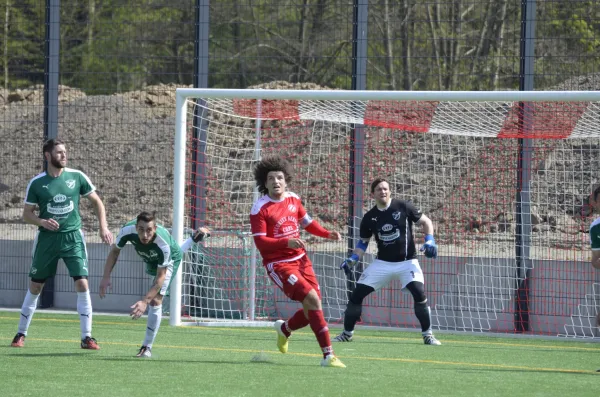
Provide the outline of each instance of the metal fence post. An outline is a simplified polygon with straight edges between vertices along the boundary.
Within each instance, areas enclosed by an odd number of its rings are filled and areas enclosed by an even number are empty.
[[[58,138],[58,94],[59,72],[60,26],[60,0],[46,0],[45,31],[45,63],[44,86],[44,140]],[[48,308],[54,306],[54,276],[47,279],[40,298],[40,308]],[[48,168],[44,160],[44,171]]]
[[[363,211],[364,171],[364,126],[354,124],[351,133],[349,167],[349,189],[348,203],[349,207],[348,218],[348,248],[349,252],[353,251],[355,241],[359,238],[358,227],[355,223],[358,218],[362,218]],[[368,22],[368,0],[354,0],[353,19],[352,64],[352,90],[366,90],[367,66]],[[357,268],[347,274],[347,288],[349,296],[354,287],[357,276],[356,271],[361,272],[361,265],[357,264]],[[353,106],[362,106],[359,102]]]
[[[515,296],[515,303],[514,326],[515,332],[524,332],[529,331],[530,323],[529,314],[529,274],[532,267],[530,254],[531,236],[531,196],[530,189],[532,162],[533,141],[529,138],[521,138],[519,142],[519,152],[517,168],[516,221],[515,243],[517,272],[517,290]],[[534,89],[534,52],[536,5],[536,0],[525,0],[522,3],[521,18],[520,67],[520,91],[529,91]],[[532,126],[532,104],[527,102],[520,102],[519,128],[526,137]]]

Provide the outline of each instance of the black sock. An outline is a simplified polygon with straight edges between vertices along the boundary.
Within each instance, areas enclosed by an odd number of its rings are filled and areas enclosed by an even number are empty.
[[[356,324],[360,318],[362,310],[362,304],[356,304],[349,302],[346,309],[344,319],[344,330],[348,333],[353,332]]]
[[[428,301],[424,301],[419,303],[415,302],[414,307],[416,316],[419,321],[421,325],[422,331],[423,333],[431,331],[431,314],[429,306],[427,302]]]

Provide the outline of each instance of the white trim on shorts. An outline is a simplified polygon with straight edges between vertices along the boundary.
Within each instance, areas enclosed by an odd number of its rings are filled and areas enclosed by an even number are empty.
[[[32,260],[33,260],[38,243],[38,240],[40,232],[38,229],[35,234],[34,241],[33,240],[33,245],[31,253]]]
[[[388,285],[393,280],[400,280],[402,284],[402,289],[406,288],[406,285],[413,281],[424,283],[424,275],[417,259],[412,259],[400,262],[391,262],[375,259],[364,271],[357,282],[358,283],[370,286],[376,290],[378,290]]]
[[[84,267],[87,271],[88,269],[88,277],[89,275],[89,268],[88,255],[87,246],[84,233],[82,229],[79,229],[82,239],[82,242],[85,254]]]
[[[269,263],[265,266],[269,274],[274,282],[282,289],[283,289],[283,283],[277,274],[274,270],[274,265],[276,264],[288,262],[292,262],[300,259],[306,255],[307,254],[303,253],[301,255],[291,258],[283,260],[273,262]]]
[[[173,275],[174,265],[172,259],[169,266],[167,266],[167,271],[162,285],[159,294],[163,296],[166,296],[167,291],[170,285],[170,282]]]

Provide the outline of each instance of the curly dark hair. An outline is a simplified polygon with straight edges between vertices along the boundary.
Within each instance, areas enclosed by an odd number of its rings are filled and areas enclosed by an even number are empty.
[[[279,171],[283,172],[285,178],[286,184],[292,182],[292,167],[290,163],[282,157],[276,156],[267,156],[254,164],[253,169],[254,176],[256,183],[256,185],[260,193],[264,194],[268,194],[268,190],[266,186],[267,176],[269,172],[275,171]]]

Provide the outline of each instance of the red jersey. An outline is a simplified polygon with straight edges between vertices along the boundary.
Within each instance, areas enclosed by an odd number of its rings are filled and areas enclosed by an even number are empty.
[[[263,259],[263,264],[291,261],[296,260],[307,254],[303,248],[294,249],[286,247],[288,239],[300,237],[300,233],[299,224],[306,228],[313,220],[307,214],[298,195],[291,192],[286,192],[280,201],[273,200],[268,195],[264,195],[255,202],[251,210],[250,219],[252,234],[258,249]],[[256,236],[264,236],[268,238],[269,242],[260,244]]]

